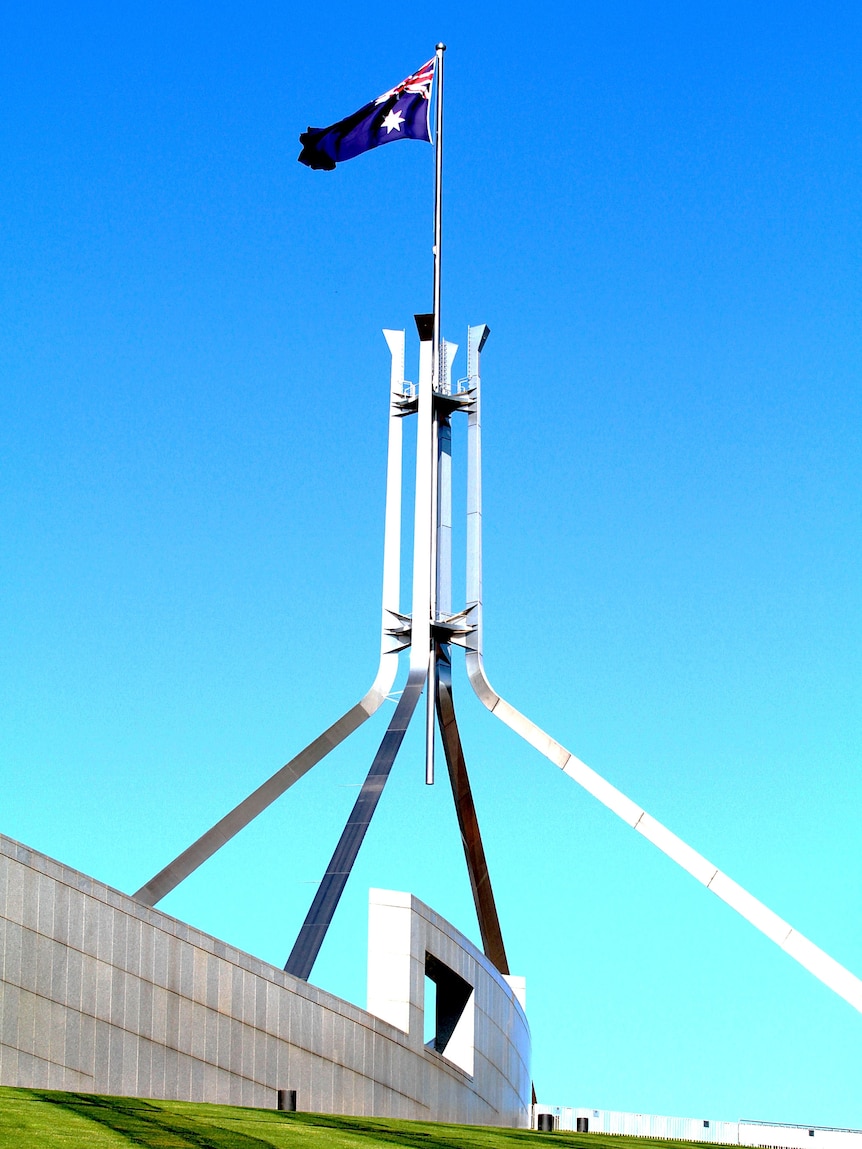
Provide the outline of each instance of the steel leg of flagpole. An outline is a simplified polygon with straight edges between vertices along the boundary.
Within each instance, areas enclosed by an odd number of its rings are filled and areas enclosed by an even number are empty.
[[[429,523],[431,533],[430,546],[429,620],[437,620],[437,572],[439,527],[437,523],[438,513],[438,474],[440,446],[438,441],[439,431],[439,421],[436,412],[432,414],[431,443],[431,474],[430,478],[431,500]],[[427,677],[429,686],[426,696],[425,732],[426,738],[425,771],[425,785],[433,785],[435,772],[435,714],[434,699],[435,693],[432,686],[436,678],[436,644],[429,640],[430,646]]]
[[[435,689],[428,694],[433,695],[479,927],[485,953],[501,973],[508,974],[509,969],[459,732],[453,701],[450,646],[443,638],[445,624],[440,621],[437,628],[442,640],[435,642]],[[443,347],[441,389],[436,401],[436,504],[435,508],[436,534],[435,570],[436,574],[436,603],[440,620],[450,618],[452,609],[452,491],[451,366],[458,346],[446,341]]]
[[[445,646],[440,646],[437,657],[437,711],[442,739],[481,937],[485,954],[503,975],[510,972],[468,775],[453,702],[450,656]]]
[[[426,681],[427,667],[427,663],[418,668],[411,668],[405,688],[347,822],[284,968],[286,972],[303,980],[308,979],[345,887],[396,757]]]
[[[479,699],[493,714],[613,812],[726,903],[839,996],[862,1013],[862,981],[791,926],[653,817],[508,703],[492,687],[484,670],[483,651],[481,529],[481,408],[479,354],[489,331],[486,326],[471,327],[468,342],[469,376],[475,395],[468,423],[467,590],[467,617],[473,628],[466,642],[466,662],[468,677]]]
[[[408,628],[399,612],[400,573],[404,360],[405,332],[384,330],[391,355],[390,389],[380,660],[375,680],[360,701],[136,892],[133,898],[152,907],[200,866],[376,712],[391,690],[397,670],[398,654],[409,642]]]
[[[430,602],[432,582],[433,495],[432,491],[434,407],[432,385],[432,343],[423,317],[416,317],[420,336],[420,365],[416,454],[411,645],[410,665],[407,682],[391,722],[382,741],[284,968],[295,977],[307,980],[326,935],[397,754],[429,674],[431,638]]]

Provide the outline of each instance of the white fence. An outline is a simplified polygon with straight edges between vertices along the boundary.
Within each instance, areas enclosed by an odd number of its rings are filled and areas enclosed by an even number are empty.
[[[541,1127],[540,1114],[552,1115],[554,1128],[563,1131],[583,1131],[660,1139],[691,1141],[772,1149],[862,1149],[862,1130],[858,1130],[753,1121],[733,1122],[629,1113],[578,1107],[539,1105],[533,1108],[533,1128]]]

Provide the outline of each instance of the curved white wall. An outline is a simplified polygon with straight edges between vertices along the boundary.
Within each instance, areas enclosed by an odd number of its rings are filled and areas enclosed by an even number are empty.
[[[369,938],[369,1013],[356,1007],[7,838],[0,835],[0,1084],[275,1107],[277,1089],[296,1089],[299,1108],[310,1111],[527,1127],[530,1101],[530,1037],[526,1018],[513,990],[474,946],[438,915],[409,895],[372,890]],[[470,997],[442,1055],[423,1046],[425,955]]]

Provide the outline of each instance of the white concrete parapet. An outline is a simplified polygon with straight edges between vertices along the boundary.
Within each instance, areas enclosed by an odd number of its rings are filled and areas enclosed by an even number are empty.
[[[413,1047],[435,1052],[472,1078],[483,1095],[491,1097],[503,1082],[510,1082],[511,1096],[500,1096],[494,1101],[498,1109],[510,1109],[530,1100],[529,1029],[521,1000],[525,979],[502,976],[477,948],[439,915],[410,894],[372,888],[369,897],[368,1011],[406,1032]],[[425,976],[436,982],[437,1033],[430,1043],[424,1044]]]

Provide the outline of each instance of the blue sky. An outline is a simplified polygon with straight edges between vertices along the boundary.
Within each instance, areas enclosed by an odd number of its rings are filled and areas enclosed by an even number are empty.
[[[0,444],[2,451],[1,831],[131,892],[359,698],[376,668],[388,375],[382,327],[408,328],[408,375],[416,373],[412,313],[430,309],[433,148],[417,143],[384,148],[324,174],[297,165],[299,131],[340,118],[401,79],[447,41],[444,332],[463,345],[468,322],[492,327],[484,358],[486,660],[492,681],[508,699],[840,961],[862,975],[860,783],[860,62],[862,14],[856,5],[456,4],[423,11],[270,5],[16,5],[4,15],[0,49]],[[862,1018],[488,715],[472,696],[456,655],[455,681],[465,747],[513,970],[527,977],[537,1091],[548,1102],[729,1119],[744,1117],[862,1127]],[[282,965],[387,721],[383,712],[163,903],[163,909]],[[425,788],[420,729],[409,734],[312,980],[362,1004],[368,886],[410,889],[474,937],[477,933],[450,798],[443,784]]]

